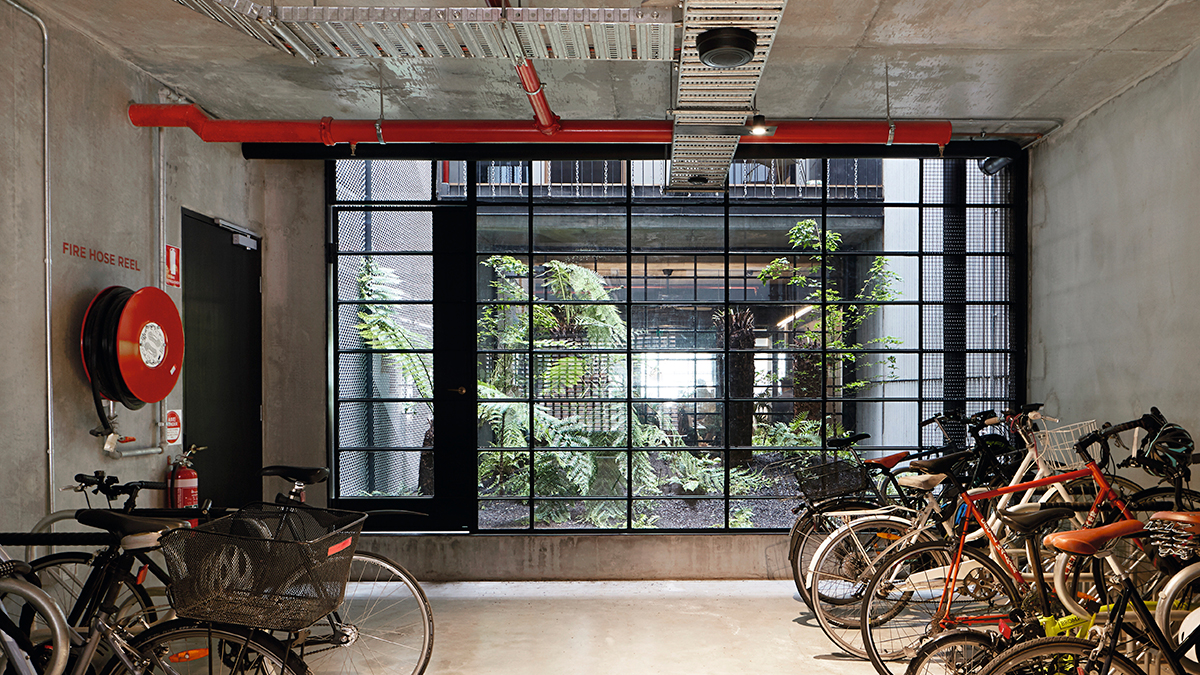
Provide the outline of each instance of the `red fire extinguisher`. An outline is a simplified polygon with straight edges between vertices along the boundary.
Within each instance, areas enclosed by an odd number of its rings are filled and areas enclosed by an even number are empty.
[[[194,444],[173,460],[168,458],[170,470],[168,478],[168,499],[170,508],[199,508],[198,487],[198,474],[192,467],[191,458],[194,453],[202,449]],[[194,526],[199,522],[191,519],[190,523]]]

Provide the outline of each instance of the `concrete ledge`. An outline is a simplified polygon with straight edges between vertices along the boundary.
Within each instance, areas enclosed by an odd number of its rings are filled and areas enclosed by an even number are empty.
[[[632,534],[542,535],[427,535],[371,533],[363,536],[359,548],[383,554],[401,564],[422,581],[556,581],[579,580],[782,580],[791,578],[786,534],[745,534],[645,535]]]

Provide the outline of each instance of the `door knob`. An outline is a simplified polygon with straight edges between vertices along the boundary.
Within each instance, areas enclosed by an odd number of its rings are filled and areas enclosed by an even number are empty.
[[[448,391],[462,395],[464,395],[468,392],[465,386],[459,386],[461,387],[448,389]]]

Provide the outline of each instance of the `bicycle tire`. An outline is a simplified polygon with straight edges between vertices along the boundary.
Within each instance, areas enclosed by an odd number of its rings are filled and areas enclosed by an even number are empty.
[[[961,630],[944,633],[924,644],[909,663],[904,675],[978,675],[999,654],[996,635],[970,630]]]
[[[93,568],[94,554],[78,551],[68,551],[44,556],[30,563],[32,570],[38,577],[42,587],[58,604],[66,615],[70,615]],[[130,629],[133,619],[141,620],[143,628],[158,621],[157,611],[147,591],[135,581],[122,580],[124,589],[117,597],[118,612],[113,619]],[[77,628],[87,629],[90,625],[92,616],[80,616]]]
[[[877,562],[900,541],[912,532],[912,523],[900,517],[867,517],[850,522],[829,536],[816,553],[809,575],[811,606],[822,630],[831,641],[848,654],[864,659],[869,658],[862,648],[860,624],[861,604],[864,590],[874,573]]]
[[[185,619],[177,619],[160,623],[128,642],[128,647],[149,662],[144,675],[231,675],[249,673],[260,675],[309,675],[308,668],[302,659],[269,634],[252,628],[230,624],[218,624]],[[117,675],[129,672],[119,658],[114,656],[104,665],[101,675]],[[212,657],[214,650],[219,658]]]
[[[1011,577],[984,552],[968,547],[963,547],[959,575],[955,581],[954,598],[945,612],[938,616],[946,569],[954,559],[958,549],[958,542],[938,542],[917,543],[897,551],[883,560],[865,590],[860,618],[863,646],[870,661],[880,675],[901,675],[908,663],[896,665],[898,660],[912,657],[924,641],[940,631],[977,622],[986,616],[1006,615],[1019,606],[1019,595]]]
[[[1062,637],[1043,637],[1019,644],[1001,653],[978,675],[1038,674],[1043,675],[1077,675],[1080,659],[1085,658],[1096,648],[1096,643],[1078,638]],[[1110,675],[1144,675],[1143,671],[1122,653],[1112,653]]]
[[[21,672],[13,663],[17,658],[25,661],[43,675],[61,675],[66,668],[70,652],[69,631],[65,617],[51,596],[31,583],[16,578],[2,578],[0,582],[0,602],[3,606],[4,621],[0,622],[6,638],[0,641],[0,672]],[[42,627],[35,631],[30,631],[24,624]],[[20,620],[21,626],[13,621],[14,616]]]
[[[362,673],[398,675],[421,675],[428,665],[433,650],[434,624],[428,600],[416,579],[401,566],[381,555],[360,550],[354,554],[344,598],[335,613],[310,627],[307,636],[295,645],[313,675],[329,675],[345,673]],[[350,642],[339,645],[336,633],[330,620],[348,629]],[[379,650],[376,645],[385,645],[387,649]]]
[[[1193,563],[1178,573],[1161,591],[1155,611],[1155,622],[1166,637],[1171,648],[1177,650],[1184,639],[1191,636],[1197,629],[1197,620],[1200,620],[1200,563]],[[1200,664],[1200,654],[1195,649],[1180,656],[1181,660],[1190,661],[1192,665]]]
[[[794,583],[801,600],[811,609],[811,600],[808,595],[807,574],[813,555],[824,539],[841,525],[840,521],[828,518],[825,514],[834,511],[878,509],[883,507],[879,502],[856,497],[827,499],[809,507],[797,519],[789,534],[789,557]]]

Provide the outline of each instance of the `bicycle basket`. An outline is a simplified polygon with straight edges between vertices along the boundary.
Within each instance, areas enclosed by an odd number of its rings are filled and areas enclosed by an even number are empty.
[[[1074,445],[1082,436],[1097,430],[1096,422],[1092,420],[1060,426],[1054,429],[1035,432],[1036,450],[1038,457],[1045,461],[1048,468],[1066,471],[1077,469],[1083,467],[1085,463],[1074,450]]]
[[[173,529],[159,540],[172,581],[168,587],[168,599],[180,617],[283,631],[297,631],[314,623],[340,606],[348,579],[351,560],[366,517],[363,513],[264,503],[244,507],[235,514],[189,529]]]
[[[836,497],[852,495],[865,495],[876,496],[877,488],[871,480],[865,465],[856,460],[844,459],[828,459],[823,462],[817,453],[782,460],[772,463],[771,467],[775,473],[788,476],[789,480],[794,479],[801,495],[810,503]]]

